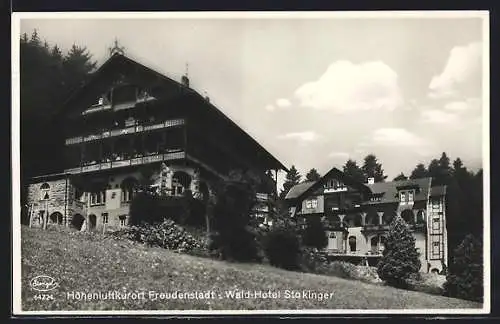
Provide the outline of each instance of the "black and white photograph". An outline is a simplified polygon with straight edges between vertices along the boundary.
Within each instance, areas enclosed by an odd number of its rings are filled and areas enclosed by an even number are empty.
[[[323,12],[56,12],[12,14],[12,39],[13,313],[17,315],[91,315],[347,314],[486,314],[490,312],[489,95],[489,13],[485,11]]]

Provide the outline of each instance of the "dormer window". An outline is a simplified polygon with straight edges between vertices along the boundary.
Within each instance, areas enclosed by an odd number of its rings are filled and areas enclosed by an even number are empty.
[[[400,192],[400,203],[402,204],[406,204],[406,192],[404,191],[402,192]]]
[[[408,194],[408,201],[409,203],[413,203],[414,199],[414,195],[413,191],[409,191]]]

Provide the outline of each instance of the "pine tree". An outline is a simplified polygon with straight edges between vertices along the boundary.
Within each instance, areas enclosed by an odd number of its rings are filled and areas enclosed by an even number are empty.
[[[314,168],[312,168],[306,175],[306,181],[318,181],[321,177],[317,170]]]
[[[406,180],[409,178],[405,176],[404,173],[401,172],[400,174],[393,179],[393,181],[399,181]]]
[[[448,296],[483,302],[483,256],[482,243],[472,235],[467,235],[459,246],[455,249],[448,271],[447,280],[444,286],[446,295]]]
[[[411,173],[410,178],[411,179],[415,179],[424,178],[429,176],[428,171],[423,163],[419,163]]]
[[[320,250],[326,247],[328,243],[328,239],[326,235],[325,229],[321,220],[319,217],[308,217],[307,220],[306,227],[302,235],[303,244],[307,246],[316,248],[316,249]]]
[[[408,226],[402,218],[399,216],[392,221],[384,246],[383,255],[378,265],[377,271],[380,278],[390,285],[396,287],[406,288],[406,280],[413,274],[418,272],[421,267],[421,263],[419,259],[419,254],[415,246],[415,239],[410,231]]]
[[[283,189],[280,193],[280,199],[284,199],[292,187],[300,183],[301,176],[295,167],[295,166],[292,165],[288,173],[287,173],[285,182],[283,184]]]
[[[364,182],[366,182],[368,178],[374,178],[375,182],[384,182],[388,175],[384,175],[384,171],[382,168],[382,166],[378,161],[375,155],[373,154],[368,154],[364,159],[364,163],[362,167],[361,168],[364,174]]]
[[[345,175],[349,176],[355,180],[359,182],[364,183],[365,181],[365,177],[361,168],[358,166],[356,161],[349,159],[345,164],[343,167],[343,171]]]

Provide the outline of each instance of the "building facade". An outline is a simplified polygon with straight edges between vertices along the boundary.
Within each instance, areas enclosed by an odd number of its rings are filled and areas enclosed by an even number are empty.
[[[420,254],[421,272],[440,272],[447,263],[446,198],[446,186],[433,186],[431,178],[375,183],[372,178],[366,183],[360,183],[345,175],[340,170],[333,168],[317,182],[307,182],[294,186],[285,197],[292,215],[302,221],[310,217],[320,217],[327,228],[328,244],[325,251],[332,255],[351,257],[363,256],[367,258],[379,258],[384,248],[384,243],[390,224],[394,217],[402,217],[408,225],[416,241],[416,248]]]
[[[276,190],[276,175],[279,170],[287,170],[282,164],[244,131],[227,117],[206,98],[191,88],[187,76],[183,76],[179,83],[117,52],[113,55],[91,76],[90,80],[67,100],[56,122],[64,129],[64,157],[65,168],[60,173],[38,176],[31,179],[28,190],[28,203],[31,225],[42,225],[45,218],[48,223],[74,227],[81,230],[119,227],[128,225],[130,204],[138,187],[146,185],[162,196],[182,197],[188,189],[194,198],[206,201],[213,193],[212,186],[213,182],[227,179],[231,171],[238,170],[245,172],[251,171],[261,177],[263,183],[273,184]],[[262,202],[272,189],[266,186],[258,196],[261,203],[260,212],[265,211]]]

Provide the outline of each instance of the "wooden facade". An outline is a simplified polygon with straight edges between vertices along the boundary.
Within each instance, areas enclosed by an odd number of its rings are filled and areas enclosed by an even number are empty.
[[[268,177],[269,173],[288,169],[204,97],[189,87],[189,81],[185,75],[181,82],[177,82],[121,54],[115,54],[93,74],[88,83],[84,85],[69,98],[57,118],[57,124],[64,129],[64,169],[57,175],[44,175],[34,178],[30,187],[29,204],[34,215],[52,215],[48,207],[64,215],[60,221],[69,226],[73,223],[73,216],[82,217],[88,227],[109,224],[111,219],[115,219],[118,225],[126,225],[133,188],[143,180],[143,170],[148,169],[157,183],[152,183],[163,195],[180,196],[185,190],[190,190],[196,198],[204,199],[211,194],[211,182],[226,179],[231,171],[254,172],[265,182],[274,183],[274,188],[262,193],[267,194],[276,189],[276,180]],[[61,181],[66,184],[64,203],[55,204],[39,197],[43,185],[50,188],[58,187]]]

